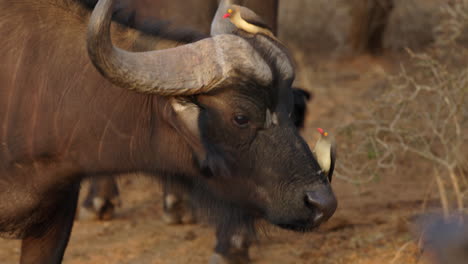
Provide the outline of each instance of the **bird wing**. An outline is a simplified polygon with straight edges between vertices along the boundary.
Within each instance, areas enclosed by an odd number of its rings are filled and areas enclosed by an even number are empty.
[[[243,19],[247,22],[251,24],[262,28],[267,29],[271,31],[271,28],[261,17],[251,10],[247,8],[240,6],[239,5],[240,10],[240,14],[242,18]]]
[[[336,144],[334,140],[333,141],[331,145],[331,149],[330,154],[331,155],[330,159],[331,159],[329,172],[328,173],[328,177],[330,184],[332,180],[332,177],[334,170],[336,158]]]

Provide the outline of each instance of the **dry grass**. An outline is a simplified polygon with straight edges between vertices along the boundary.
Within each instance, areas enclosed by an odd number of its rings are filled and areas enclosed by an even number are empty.
[[[382,87],[374,88],[379,95],[368,105],[362,109],[362,118],[342,127],[340,134],[344,139],[345,147],[352,151],[345,151],[350,154],[342,159],[340,171],[346,171],[348,175],[369,175],[369,178],[352,180],[361,183],[367,182],[383,171],[395,173],[399,168],[398,164],[412,162],[412,157],[416,156],[423,159],[427,166],[433,167],[434,175],[441,175],[444,186],[454,192],[457,209],[461,211],[464,207],[465,192],[468,188],[464,173],[466,169],[466,152],[463,147],[467,145],[468,123],[467,113],[468,97],[468,68],[457,65],[449,65],[430,53],[424,53],[416,54],[408,51],[412,59],[410,65],[402,65],[399,75],[389,77],[387,83]],[[448,180],[451,186],[445,186]],[[452,198],[445,197],[446,201]],[[448,61],[445,56],[443,60]]]
[[[408,49],[406,51],[410,59],[401,65],[397,74],[389,75],[381,85],[370,88],[367,94],[370,102],[359,107],[359,113],[354,121],[342,126],[339,131],[340,153],[340,161],[338,165],[337,177],[358,185],[366,184],[381,177],[391,177],[396,173],[411,177],[415,170],[410,168],[416,168],[416,173],[425,173],[431,186],[438,194],[443,215],[446,220],[468,213],[468,186],[468,78],[468,49],[463,46],[468,38],[468,0],[451,1],[440,9],[440,15],[443,19],[434,28],[434,44],[424,51],[414,52]],[[396,250],[392,263],[396,262],[408,244],[406,243]],[[444,244],[439,250],[448,250]],[[424,201],[423,208],[427,208]]]
[[[440,11],[441,22],[434,28],[434,32],[435,40],[436,45],[440,47],[452,45],[454,43],[468,43],[468,0],[454,0],[448,2],[441,6]]]

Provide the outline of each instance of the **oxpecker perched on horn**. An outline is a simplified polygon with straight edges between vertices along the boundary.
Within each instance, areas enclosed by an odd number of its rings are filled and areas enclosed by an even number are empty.
[[[220,5],[217,12],[212,24],[211,35],[223,34],[230,33],[234,34],[239,30],[249,34],[262,34],[267,36],[275,40],[277,40],[272,31],[270,27],[266,24],[262,18],[253,11],[248,8],[238,5],[234,4],[230,1],[224,0]]]
[[[331,182],[332,177],[334,169],[336,156],[336,145],[334,140],[332,136],[321,128],[316,129],[321,135],[314,148],[313,152],[323,172],[327,175],[330,182]]]

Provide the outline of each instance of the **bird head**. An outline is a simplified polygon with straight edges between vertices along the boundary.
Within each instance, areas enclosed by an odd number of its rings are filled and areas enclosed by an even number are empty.
[[[229,8],[223,16],[223,19],[229,18],[233,15],[234,11],[232,8]]]
[[[327,137],[328,136],[328,132],[325,131],[321,128],[317,128],[317,130],[323,137]]]

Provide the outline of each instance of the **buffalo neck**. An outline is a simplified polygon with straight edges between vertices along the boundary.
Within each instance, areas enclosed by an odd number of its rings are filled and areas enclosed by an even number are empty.
[[[87,19],[79,16],[70,16],[69,12],[86,12],[76,7],[72,10],[58,8],[47,11],[38,7],[17,2],[11,5],[1,6],[9,16],[0,25],[0,33],[14,37],[0,39],[0,49],[2,56],[0,67],[0,83],[5,85],[0,91],[0,162],[6,167],[12,163],[38,160],[42,157],[64,160],[86,173],[146,171],[145,172],[185,171],[190,169],[183,166],[193,167],[190,151],[185,143],[162,117],[160,111],[166,102],[165,98],[147,94],[140,94],[112,85],[99,74],[88,59],[85,40]],[[120,29],[117,39],[126,37],[122,47],[128,46],[138,35],[137,31]],[[179,164],[169,163],[169,155],[178,155]],[[59,17],[68,17],[60,21]]]

